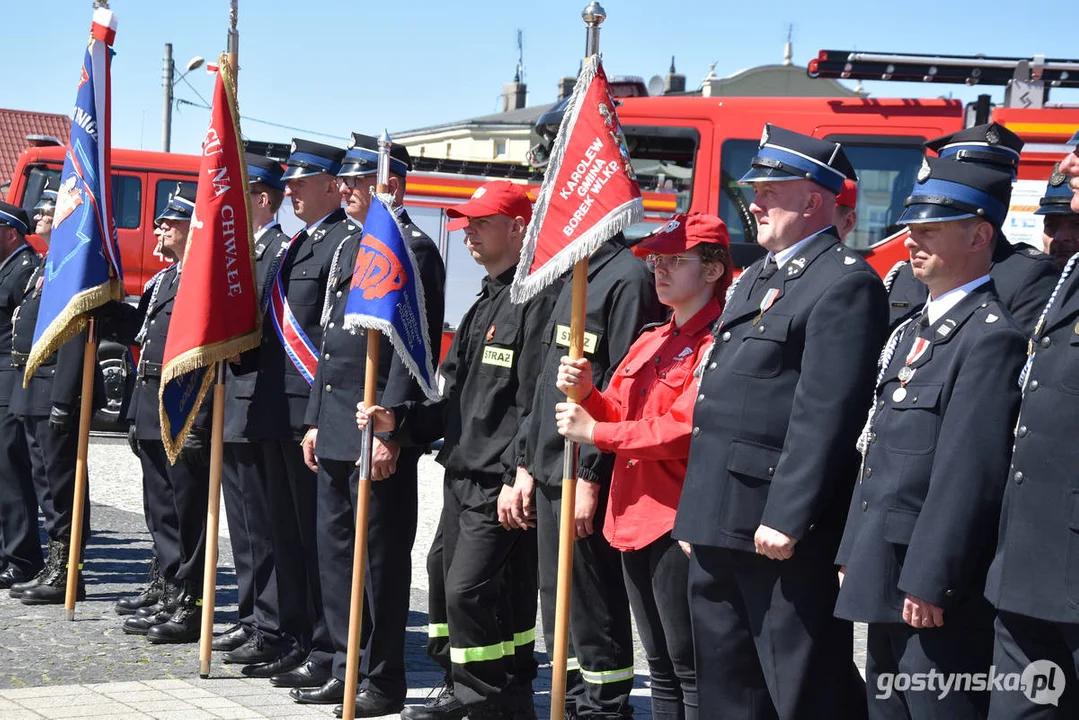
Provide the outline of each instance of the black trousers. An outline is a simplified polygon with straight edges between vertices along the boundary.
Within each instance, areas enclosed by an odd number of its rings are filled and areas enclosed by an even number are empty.
[[[208,448],[203,451],[183,450],[174,465],[170,464],[163,443],[158,440],[139,440],[140,460],[143,471],[144,505],[147,512],[147,525],[154,540],[155,551],[161,571],[166,578],[181,582],[191,591],[201,596],[204,572],[209,475]]]
[[[503,691],[512,683],[529,684],[536,674],[534,651],[536,604],[534,532],[517,530],[507,531],[498,523],[496,503],[502,484],[500,476],[467,477],[446,471],[442,521],[443,568],[451,670],[455,696],[467,705],[500,701]]]
[[[417,465],[420,451],[405,449],[399,456],[396,473],[388,479],[373,483],[369,504],[368,540],[364,589],[364,612],[361,641],[362,655],[359,669],[364,687],[372,687],[391,700],[404,701],[407,691],[405,664],[405,636],[408,619],[411,577],[411,554],[417,526]],[[343,681],[346,676],[347,651],[358,478],[358,471],[353,462],[319,459],[318,478],[318,546],[323,605],[331,646],[325,647],[313,646],[309,659],[317,664],[332,665],[333,676]]]
[[[443,507],[427,559],[428,587],[428,632],[427,655],[442,668],[447,675],[451,673],[449,633],[449,626],[446,613],[445,575],[443,529],[447,513]]]
[[[688,575],[689,559],[669,533],[641,549],[622,553],[623,568],[629,601],[649,666],[652,714],[653,720],[696,720],[698,716],[697,688],[693,652],[693,639],[688,594]]]
[[[938,683],[936,688],[907,685],[907,678],[932,677],[953,678],[960,674],[988,673],[992,659],[992,625],[988,622],[979,627],[959,624],[946,616],[944,627],[928,629],[915,629],[904,623],[870,623],[868,627],[866,678],[869,717],[875,720],[933,720],[983,720],[988,713],[989,691],[949,687],[946,694]]]
[[[43,565],[44,560],[38,533],[38,503],[34,488],[32,469],[26,435],[23,425],[4,406],[0,408],[0,566],[8,565],[32,577]]]
[[[1010,673],[1019,675],[1020,680],[1029,680],[1031,685],[1024,689],[1015,682],[1002,683],[1003,689],[994,687],[991,694],[989,717],[993,720],[1071,720],[1079,716],[1079,624],[1051,622],[1002,611],[996,617],[993,665],[998,674]],[[1027,670],[1035,661],[1039,664]]]
[[[610,546],[603,536],[603,521],[606,513],[607,493],[603,492],[593,521],[594,533],[574,543],[570,631],[569,674],[567,681],[567,705],[576,704],[576,714],[583,718],[623,718],[632,716],[629,698],[634,678],[632,634],[629,604],[623,576],[621,554]],[[540,595],[545,640],[550,649],[554,640],[559,528],[561,513],[561,488],[537,484],[536,497]]]
[[[49,539],[68,545],[71,537],[77,454],[78,431],[76,425],[63,430],[55,431],[49,426],[48,417],[32,417],[23,420],[31,462],[34,488],[44,516],[44,527]],[[89,490],[88,486],[83,515],[82,546],[84,550],[90,533],[90,513]]]
[[[224,478],[224,497],[236,567],[241,622],[248,622],[275,640],[287,635],[305,648],[311,647],[316,637],[323,646],[329,645],[321,609],[315,529],[315,508],[316,476],[304,464],[299,443],[294,441],[256,441],[249,443],[227,443],[225,447]]]
[[[865,692],[853,664],[853,624],[832,616],[838,589],[832,554],[799,545],[791,559],[777,562],[751,553],[706,546],[694,546],[689,567],[689,593],[693,629],[700,717],[730,720],[823,720],[865,718]]]

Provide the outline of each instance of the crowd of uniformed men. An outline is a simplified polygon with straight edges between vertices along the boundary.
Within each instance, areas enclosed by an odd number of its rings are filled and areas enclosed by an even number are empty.
[[[343,327],[346,300],[376,177],[377,141],[355,133],[347,150],[296,139],[286,165],[247,155],[256,274],[264,318],[261,346],[228,363],[223,491],[238,586],[237,622],[213,641],[223,660],[290,692],[299,704],[343,701],[359,428],[373,421],[376,433],[357,717],[532,718],[536,604],[548,639],[553,636],[564,436],[579,440],[567,717],[628,718],[634,675],[631,606],[646,650],[656,718],[1079,718],[1079,456],[1071,435],[1079,417],[1079,279],[1072,276],[1079,233],[1079,154],[1070,154],[1055,168],[1037,213],[1045,216],[1045,253],[1011,244],[1001,233],[1023,141],[992,123],[933,140],[901,217],[910,257],[882,279],[840,239],[855,225],[856,174],[840,145],[769,126],[743,182],[752,185],[759,243],[769,252],[733,282],[723,221],[697,213],[678,216],[635,248],[619,234],[589,258],[583,362],[567,359],[572,284],[560,282],[521,305],[508,297],[532,207],[521,185],[494,180],[448,212],[486,276],[441,365],[442,399],[429,402],[394,352],[380,353],[377,408],[362,408],[366,337]],[[42,262],[24,241],[31,230],[48,239],[56,193],[47,189],[31,220],[21,208],[0,202],[0,583],[25,604],[63,602],[71,527],[82,339],[72,339],[22,387],[42,285]],[[169,463],[160,437],[158,397],[162,357],[194,208],[194,189],[178,189],[155,223],[162,255],[174,262],[148,282],[138,307],[115,303],[98,312],[103,337],[142,347],[129,415],[131,447],[142,463],[146,520],[155,555],[146,587],[115,604],[125,631],[159,643],[194,642],[199,633],[209,460],[209,409],[204,407],[175,465]],[[442,515],[429,556],[429,654],[447,673],[441,693],[407,709],[404,646],[417,511],[417,461],[438,440],[445,473]],[[443,316],[445,269],[436,247],[402,207],[411,160],[403,146],[392,147],[388,190],[424,287],[428,329],[437,354]],[[852,621],[869,623],[866,680],[862,681],[852,659]],[[285,196],[305,228],[290,239],[274,221]],[[569,386],[589,390],[578,407],[562,404]],[[957,677],[945,692],[910,680]],[[38,540],[38,507],[49,539],[44,554]]]

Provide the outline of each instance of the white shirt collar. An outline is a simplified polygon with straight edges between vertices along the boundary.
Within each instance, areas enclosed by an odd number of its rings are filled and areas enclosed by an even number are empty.
[[[317,221],[307,226],[305,230],[308,236],[311,236],[323,221],[333,213],[328,213]]]
[[[275,222],[271,222],[264,225],[256,230],[253,235],[253,239],[257,242]]]
[[[986,274],[961,286],[946,292],[938,298],[930,298],[925,307],[930,325],[934,324],[949,311],[953,308],[975,289],[990,280],[990,275]]]
[[[770,256],[775,259],[778,269],[782,269],[785,263],[789,260],[802,248],[811,240],[829,228],[824,228],[801,240],[789,247],[775,253],[770,253]]]

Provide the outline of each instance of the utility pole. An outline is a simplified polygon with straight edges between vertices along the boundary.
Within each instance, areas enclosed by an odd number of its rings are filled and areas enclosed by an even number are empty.
[[[162,128],[162,152],[170,152],[171,140],[171,130],[174,76],[174,65],[171,43],[165,43],[163,66],[163,84],[164,90]]]

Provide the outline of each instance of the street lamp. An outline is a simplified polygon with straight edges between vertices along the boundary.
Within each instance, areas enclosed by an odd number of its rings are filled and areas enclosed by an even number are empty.
[[[163,78],[164,96],[163,101],[162,152],[169,152],[171,144],[171,128],[173,97],[173,89],[176,83],[185,78],[188,73],[201,67],[204,63],[204,57],[196,56],[190,59],[186,67],[186,71],[178,77],[175,77],[175,67],[172,55],[172,43],[166,43],[165,47],[163,71]]]

